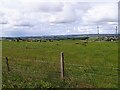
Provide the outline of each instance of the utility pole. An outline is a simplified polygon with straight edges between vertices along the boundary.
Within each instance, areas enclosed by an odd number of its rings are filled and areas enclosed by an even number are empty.
[[[99,26],[97,24],[97,28],[98,40],[100,39],[99,36]]]
[[[99,26],[97,24],[97,33],[99,37]]]
[[[116,39],[118,35],[117,25],[116,28]]]
[[[5,25],[9,23],[5,21],[6,22],[0,22],[1,26],[1,27],[0,30],[1,28],[1,33],[3,32],[4,26]],[[3,35],[3,34],[0,35],[4,36]]]

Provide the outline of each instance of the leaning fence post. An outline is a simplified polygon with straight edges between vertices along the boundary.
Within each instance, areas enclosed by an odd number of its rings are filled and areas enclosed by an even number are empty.
[[[61,79],[64,79],[64,56],[63,52],[61,52],[60,57],[60,63],[61,75]]]
[[[7,70],[10,71],[8,60],[7,56],[6,59]]]

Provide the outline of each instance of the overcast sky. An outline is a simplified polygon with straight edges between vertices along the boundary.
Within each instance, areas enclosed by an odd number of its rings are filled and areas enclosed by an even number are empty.
[[[2,32],[0,32],[0,36],[31,36],[50,35],[57,35],[76,34],[96,34],[97,32],[97,26],[99,26],[100,34],[116,34],[115,29],[118,23],[118,0],[105,0],[101,2],[98,0],[89,0],[69,0],[69,2],[65,0],[0,0],[0,28]]]

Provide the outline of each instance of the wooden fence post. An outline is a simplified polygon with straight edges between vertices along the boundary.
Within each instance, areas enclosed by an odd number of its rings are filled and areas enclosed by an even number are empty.
[[[60,57],[60,63],[61,75],[61,79],[64,79],[64,55],[62,51],[60,55],[61,59]]]
[[[7,70],[10,71],[8,60],[7,56],[6,59]]]

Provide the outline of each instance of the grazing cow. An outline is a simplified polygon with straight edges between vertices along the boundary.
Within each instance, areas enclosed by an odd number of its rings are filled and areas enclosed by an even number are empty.
[[[75,44],[79,44],[77,41]]]

